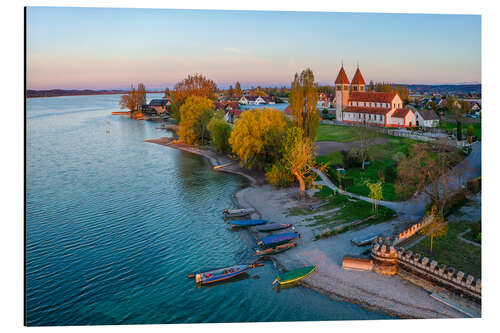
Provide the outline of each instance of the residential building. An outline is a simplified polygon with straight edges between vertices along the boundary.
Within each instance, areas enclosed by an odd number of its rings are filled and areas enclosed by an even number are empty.
[[[436,113],[432,110],[420,109],[415,109],[414,111],[416,115],[416,124],[417,126],[428,127],[437,127],[439,124],[440,119]]]

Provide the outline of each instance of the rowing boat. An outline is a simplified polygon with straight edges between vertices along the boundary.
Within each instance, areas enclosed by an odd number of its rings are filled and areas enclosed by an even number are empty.
[[[262,256],[275,254],[283,252],[288,250],[296,246],[296,244],[294,243],[287,243],[271,248],[270,248],[263,250],[256,250],[256,254],[255,252],[254,256]]]
[[[281,223],[269,223],[256,229],[257,231],[262,232],[268,232],[275,231],[279,230],[286,229],[292,226],[291,224]]]
[[[317,266],[313,265],[315,266],[311,266],[299,268],[279,275],[277,277],[273,283],[273,285],[277,283],[281,286],[281,285],[285,285],[293,283],[305,278],[312,274],[317,268]]]
[[[246,264],[244,265],[235,265],[228,267],[216,269],[204,272],[200,272],[194,275],[197,284],[208,284],[217,282],[222,281],[233,278],[240,275],[244,273],[249,269],[257,267],[263,264]]]
[[[259,246],[266,247],[270,247],[286,243],[293,239],[300,238],[300,234],[298,233],[292,232],[288,232],[286,233],[282,233],[265,237],[261,239],[258,243]]]
[[[255,209],[251,208],[243,208],[241,209],[225,209],[223,212],[224,216],[227,217],[240,217],[245,216],[251,214],[255,212]]]
[[[234,227],[247,227],[265,224],[269,221],[265,220],[260,220],[251,219],[247,220],[229,220],[228,223],[229,223]]]

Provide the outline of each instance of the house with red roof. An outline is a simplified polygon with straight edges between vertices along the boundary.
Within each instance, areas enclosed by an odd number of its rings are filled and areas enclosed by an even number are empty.
[[[364,124],[385,127],[411,127],[416,126],[416,114],[410,109],[404,108],[402,98],[395,92],[384,92],[366,91],[366,84],[358,66],[351,82],[349,80],[342,65],[335,82],[336,90],[336,120],[342,122]]]

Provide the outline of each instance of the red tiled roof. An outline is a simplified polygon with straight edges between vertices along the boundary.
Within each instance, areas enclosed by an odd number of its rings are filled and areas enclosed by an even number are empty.
[[[229,114],[233,116],[240,116],[243,111],[244,110],[237,109],[233,109],[229,111]]]
[[[343,112],[353,112],[360,113],[375,114],[384,115],[390,111],[390,108],[370,107],[346,106],[343,110]]]
[[[412,110],[408,109],[396,109],[394,113],[393,113],[391,117],[400,118],[405,118],[408,113],[409,112]]]
[[[391,103],[394,98],[397,94],[394,92],[372,92],[374,91],[366,92],[358,92],[354,91],[356,92],[352,92],[350,96],[349,101],[365,102],[372,102]]]
[[[353,78],[351,82],[351,84],[360,85],[365,85],[365,82],[363,77],[359,69],[358,67]]]
[[[345,72],[343,67],[341,67],[341,68],[338,75],[336,81],[335,79],[335,84],[349,84],[349,81],[347,76]]]

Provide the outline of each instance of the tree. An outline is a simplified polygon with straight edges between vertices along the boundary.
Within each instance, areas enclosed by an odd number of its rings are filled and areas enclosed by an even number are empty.
[[[361,161],[361,165],[363,170],[365,169],[365,163],[370,157],[370,150],[369,148],[372,141],[377,135],[375,131],[370,129],[365,126],[356,127],[356,131],[358,136],[358,141],[356,141],[354,148],[350,152],[350,154],[358,156]]]
[[[141,97],[136,89],[133,85],[131,85],[131,89],[125,94],[121,96],[120,101],[120,105],[121,109],[127,109],[132,113],[136,112],[138,109],[139,104],[140,106]]]
[[[207,78],[200,74],[193,74],[195,75],[190,75],[185,79],[177,83],[174,88],[172,95],[175,103],[180,107],[186,100],[190,96],[206,97],[206,98],[214,100],[217,98],[217,87],[214,81]]]
[[[180,119],[178,132],[180,140],[188,144],[194,145],[201,144],[203,145],[207,136],[207,126],[214,113],[213,109],[214,105],[212,101],[206,97],[190,96],[186,100],[184,104],[179,109]]]
[[[266,97],[268,96],[264,90],[263,91],[262,87],[258,86],[257,88],[252,91],[252,95]]]
[[[241,165],[250,169],[254,167],[261,169],[271,165],[281,158],[282,139],[286,132],[288,125],[286,117],[283,112],[275,109],[266,108],[264,109],[256,109],[243,112],[235,124],[229,140],[233,152],[239,157]]]
[[[412,145],[409,149],[409,155],[399,162],[397,169],[398,177],[398,181],[396,185],[396,191],[403,196],[417,192],[425,193],[437,208],[440,215],[444,215],[444,209],[449,201],[460,189],[455,180],[459,176],[458,171],[463,172],[465,167],[460,170],[452,167],[459,162],[458,154],[448,153],[448,149],[444,143],[438,142],[432,148],[429,144],[421,143]]]
[[[139,83],[138,86],[137,91],[139,102],[138,100],[139,106],[145,105],[147,104],[146,93],[146,89],[144,85],[145,84]]]
[[[451,97],[448,97],[447,102],[447,107],[456,121],[457,129],[457,140],[460,141],[462,140],[462,125],[466,111],[462,106],[461,104],[457,102],[457,100]]]
[[[375,213],[379,212],[378,211],[378,201],[379,201],[383,200],[382,187],[382,182],[372,183],[371,183],[367,181],[365,183],[369,190],[370,190],[369,197],[373,201],[373,205],[372,206]]]
[[[171,94],[170,89],[167,87],[164,92],[164,98],[170,98]]]
[[[433,239],[438,237],[442,237],[446,235],[448,231],[448,224],[444,222],[442,215],[438,212],[438,208],[433,205],[431,215],[433,220],[423,227],[420,231],[421,234],[430,237],[430,252],[432,252],[433,244]]]
[[[302,128],[294,126],[287,130],[287,134],[283,142],[283,155],[282,164],[289,173],[293,174],[299,183],[299,191],[298,196],[300,200],[305,197],[306,186],[310,185],[314,179],[313,167],[322,170],[325,170],[326,166],[318,164],[313,157],[314,145],[314,141],[305,135]]]
[[[233,97],[234,93],[234,89],[233,89],[232,85],[230,85],[226,93],[226,97],[229,99]]]
[[[314,76],[312,71],[309,68],[301,72],[300,76],[296,73],[292,83],[289,98],[289,104],[294,125],[303,129],[303,132],[305,136],[313,140],[315,139],[320,120],[319,111],[317,108],[318,96],[317,86],[314,82]]]
[[[371,80],[369,84],[368,90],[370,91],[374,91],[375,90],[375,86],[373,81]]]
[[[232,127],[224,120],[225,112],[221,110],[218,110],[208,124],[207,128],[210,133],[211,143],[215,151],[223,153],[226,153],[230,151],[231,147],[229,143],[229,138],[231,134]]]
[[[470,144],[472,141],[472,137],[474,136],[475,132],[474,126],[471,124],[469,124],[467,128],[467,138]]]
[[[240,97],[242,94],[241,86],[239,82],[236,82],[235,86],[235,90],[234,93],[236,97]]]

